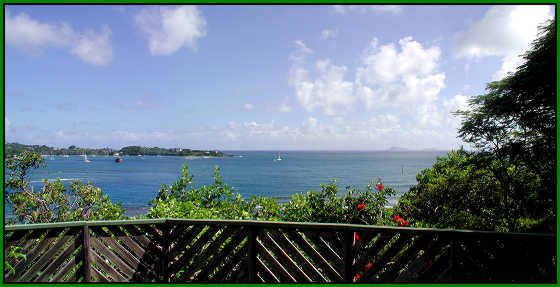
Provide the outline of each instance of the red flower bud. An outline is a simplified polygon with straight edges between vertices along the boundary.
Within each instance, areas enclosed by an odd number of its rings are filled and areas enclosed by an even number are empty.
[[[359,273],[355,275],[354,278],[353,282],[357,282],[360,278],[361,277]]]
[[[365,209],[366,205],[365,203],[362,203],[357,205],[357,209],[360,210],[360,211]]]
[[[384,189],[384,186],[381,184],[376,184],[376,188],[379,192],[380,191]]]
[[[371,262],[370,262],[366,264],[364,268],[365,271],[367,271],[373,267],[373,263]]]
[[[357,242],[360,238],[358,234],[356,233],[358,232],[354,232],[354,237]]]
[[[399,222],[399,226],[406,227],[404,226],[408,226],[409,222],[408,224],[408,221],[403,220]]]

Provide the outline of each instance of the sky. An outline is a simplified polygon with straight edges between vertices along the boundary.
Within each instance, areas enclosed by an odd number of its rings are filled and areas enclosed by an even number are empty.
[[[119,148],[130,145],[229,150],[385,150],[394,146],[417,150],[427,149],[450,150],[466,145],[456,135],[462,119],[452,115],[452,111],[468,109],[468,98],[483,94],[488,83],[502,78],[523,62],[521,56],[537,36],[539,25],[555,16],[554,6],[402,5],[345,6],[319,5],[284,6],[210,5],[188,6],[92,5],[6,5],[4,13],[5,29],[5,99],[4,129],[5,141],[61,147]]]

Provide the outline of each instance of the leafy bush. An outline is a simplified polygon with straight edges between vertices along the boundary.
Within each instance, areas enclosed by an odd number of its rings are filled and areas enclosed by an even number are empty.
[[[321,192],[311,191],[304,194],[294,194],[290,202],[281,205],[277,203],[275,198],[258,196],[252,196],[249,201],[245,201],[234,189],[223,183],[217,165],[214,172],[215,184],[198,188],[192,188],[192,177],[188,173],[188,167],[183,164],[181,176],[175,183],[169,186],[163,185],[155,199],[150,202],[151,208],[147,215],[150,218],[172,217],[181,218],[245,219],[251,219],[277,221],[320,222],[368,224],[380,224],[388,221],[389,215],[384,213],[387,198],[395,193],[392,188],[385,188],[379,179],[377,184],[371,183],[364,193],[355,188],[347,187],[345,196],[338,196],[338,187],[335,180],[326,185],[321,185]]]
[[[8,171],[8,177],[5,183],[5,190],[9,204],[18,221],[24,223],[41,223],[67,221],[90,220],[111,220],[121,218],[125,211],[120,204],[113,204],[106,195],[102,193],[101,189],[88,183],[84,184],[79,181],[71,183],[69,191],[59,179],[50,183],[47,179],[43,179],[43,186],[39,191],[34,190],[28,178],[31,170],[46,166],[43,159],[38,153],[25,151],[15,157],[6,160],[6,167]]]

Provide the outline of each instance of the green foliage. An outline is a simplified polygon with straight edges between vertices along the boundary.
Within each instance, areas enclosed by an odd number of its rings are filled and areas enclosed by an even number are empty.
[[[555,217],[556,178],[554,172],[556,168],[556,91],[555,85],[556,75],[556,62],[549,60],[554,58],[556,53],[555,20],[542,27],[540,37],[534,41],[532,49],[524,55],[525,63],[517,68],[516,72],[499,81],[488,84],[487,89],[488,93],[474,98],[470,100],[470,111],[458,111],[457,114],[463,117],[463,122],[458,135],[466,142],[470,143],[480,151],[476,158],[479,167],[489,171],[499,186],[486,191],[502,198],[503,212],[500,216],[507,224],[507,229],[511,231],[525,230],[518,221],[524,217],[535,219],[550,217]]]
[[[286,221],[305,222],[319,222],[342,223],[367,224],[382,224],[386,215],[384,212],[388,197],[395,194],[395,191],[390,187],[374,190],[374,186],[383,186],[379,178],[377,184],[372,183],[367,186],[365,192],[360,192],[357,188],[346,187],[346,194],[338,197],[338,187],[335,180],[326,185],[321,184],[321,192],[311,191],[304,194],[294,194],[291,201],[282,206],[282,219]]]
[[[163,185],[155,199],[150,202],[151,208],[147,215],[149,219],[167,217],[188,218],[239,219],[251,219],[275,221],[324,222],[338,223],[379,224],[387,220],[388,215],[383,213],[388,197],[395,193],[392,188],[380,188],[380,190],[374,190],[374,186],[382,185],[380,180],[375,184],[368,185],[366,191],[362,193],[358,189],[347,187],[346,195],[338,196],[338,187],[335,180],[327,185],[321,185],[321,192],[311,191],[305,194],[295,194],[290,202],[282,205],[277,203],[276,198],[257,196],[252,196],[249,201],[246,201],[230,187],[222,182],[218,166],[214,172],[214,184],[197,188],[192,187],[192,177],[188,173],[188,167],[184,165],[179,179],[170,186]],[[360,209],[358,205],[364,205]]]
[[[37,192],[30,183],[28,176],[31,168],[38,168],[45,165],[41,156],[36,153],[26,151],[21,154],[5,161],[8,172],[8,177],[5,184],[8,202],[18,221],[25,223],[40,223],[83,220],[96,220],[100,219],[109,220],[119,218],[125,213],[120,204],[114,204],[102,193],[101,189],[89,184],[83,184],[79,181],[71,183],[69,191],[59,178],[51,183],[47,179],[43,179],[43,186]]]
[[[488,192],[494,190],[499,190],[500,186],[488,170],[478,167],[475,161],[476,156],[461,149],[448,153],[447,157],[438,158],[435,164],[430,168],[424,169],[416,178],[418,183],[409,190],[409,192],[400,197],[397,206],[393,208],[393,213],[405,217],[415,226],[443,228],[453,228],[491,230],[502,228],[503,210],[501,206],[500,193]]]
[[[12,259],[22,258],[23,260],[27,260],[27,256],[25,254],[21,253],[21,250],[24,248],[20,246],[10,246],[7,256],[7,258],[14,258]],[[8,270],[8,272],[15,272],[15,269],[11,265],[7,259],[5,262],[6,267]]]

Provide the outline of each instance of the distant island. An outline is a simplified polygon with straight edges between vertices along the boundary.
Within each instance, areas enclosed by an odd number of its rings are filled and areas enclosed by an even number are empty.
[[[25,150],[32,151],[45,155],[112,155],[116,153],[120,156],[124,155],[129,156],[147,155],[154,156],[158,155],[163,156],[197,156],[220,157],[226,157],[233,156],[217,150],[196,150],[181,148],[165,148],[153,147],[127,146],[117,150],[109,148],[94,149],[88,148],[83,148],[72,145],[66,148],[49,147],[45,145],[27,145],[16,143],[5,143],[5,157],[11,157],[20,153]]]
[[[406,148],[393,146],[389,148],[388,151],[408,151],[408,149]]]

